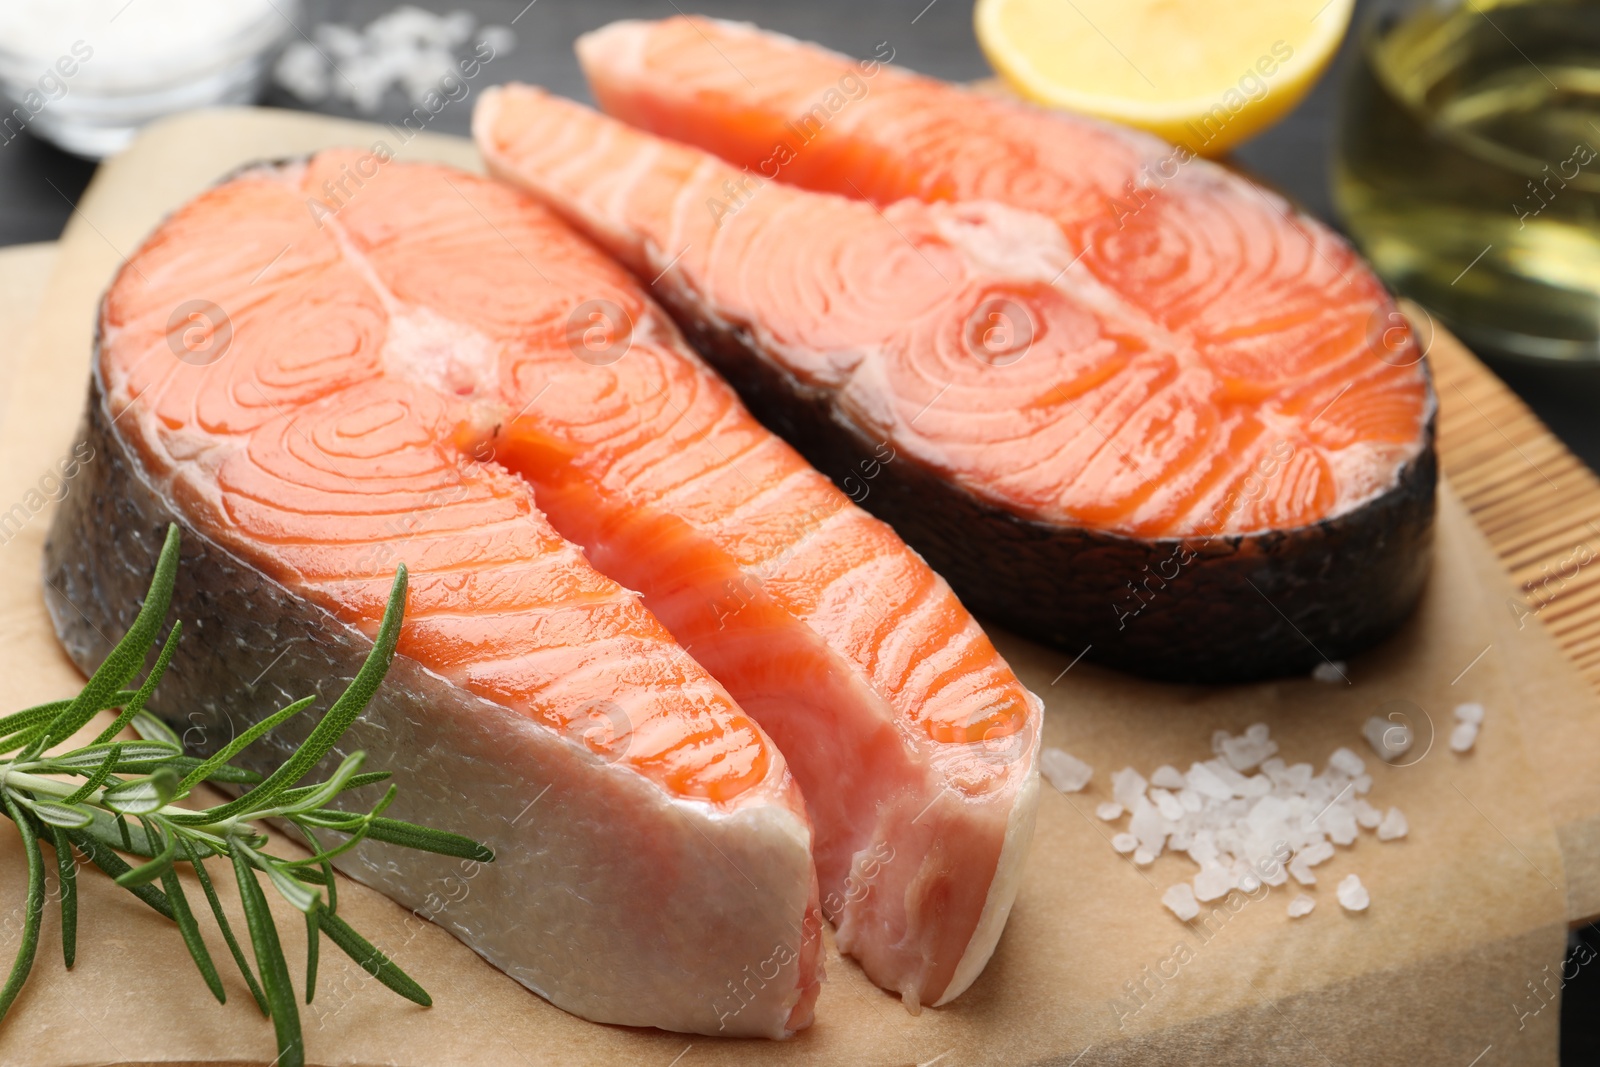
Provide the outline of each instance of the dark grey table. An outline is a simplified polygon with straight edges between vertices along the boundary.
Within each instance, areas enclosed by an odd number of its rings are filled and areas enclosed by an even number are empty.
[[[529,81],[586,101],[590,97],[570,48],[577,34],[622,17],[667,17],[680,10],[750,21],[851,54],[868,55],[880,41],[892,43],[898,64],[952,80],[973,80],[991,73],[977,46],[971,26],[972,0],[815,0],[802,4],[780,4],[762,0],[473,0],[413,1],[440,11],[466,7],[485,21],[512,25],[519,39],[516,49],[484,70],[486,82]],[[1336,226],[1328,182],[1340,83],[1354,44],[1353,33],[1327,75],[1290,117],[1236,151],[1232,162]],[[0,148],[0,245],[56,239],[78,198],[95,167],[24,136]],[[1589,414],[1600,407],[1600,368],[1539,368],[1498,359],[1486,352],[1495,368],[1590,467],[1600,469],[1600,422]],[[1600,970],[1584,967],[1565,989],[1562,1016],[1562,1063],[1570,1067],[1600,1063]],[[395,6],[396,0],[312,0],[313,14],[360,26]],[[466,108],[446,108],[429,128],[466,135],[471,111]],[[272,91],[265,102],[277,106],[302,106],[287,94]],[[390,113],[378,117],[396,120],[408,110],[396,92]],[[1591,927],[1576,934],[1600,950],[1600,932]],[[328,107],[327,112],[361,118],[353,110]]]

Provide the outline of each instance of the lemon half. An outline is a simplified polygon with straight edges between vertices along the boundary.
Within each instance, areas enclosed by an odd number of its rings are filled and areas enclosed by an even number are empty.
[[[1017,93],[1036,102],[1142,128],[1203,155],[1215,156],[1278,120],[1305,96],[1338,49],[1351,19],[1353,0],[978,0],[974,15],[978,39],[991,64]]]

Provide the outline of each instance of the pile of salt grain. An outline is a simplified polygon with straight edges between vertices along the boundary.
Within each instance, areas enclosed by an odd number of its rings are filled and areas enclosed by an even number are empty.
[[[1100,804],[1096,814],[1108,822],[1129,814],[1128,828],[1111,839],[1113,847],[1144,867],[1167,849],[1186,854],[1200,869],[1190,882],[1171,886],[1162,901],[1185,922],[1199,915],[1200,905],[1226,896],[1233,888],[1253,893],[1259,884],[1283,885],[1291,878],[1304,887],[1318,882],[1313,868],[1333,857],[1336,847],[1353,845],[1361,829],[1377,832],[1378,839],[1392,842],[1409,831],[1403,814],[1395,807],[1383,812],[1365,799],[1373,784],[1362,759],[1347,747],[1334,750],[1321,774],[1308,763],[1289,764],[1275,755],[1279,749],[1265,724],[1255,724],[1238,737],[1219,730],[1213,736],[1214,759],[1193,764],[1186,773],[1164,764],[1147,779],[1130,767],[1112,776],[1113,802]],[[1341,883],[1336,896],[1345,910],[1364,911],[1371,899],[1359,879],[1352,875]],[[1302,893],[1288,907],[1292,918],[1310,913],[1312,901]]]
[[[273,71],[276,82],[304,102],[317,103],[331,96],[349,101],[367,115],[379,111],[385,94],[393,84],[401,86],[414,105],[426,105],[430,94],[447,92],[460,77],[455,51],[472,42],[474,55],[482,61],[508,53],[515,47],[516,35],[508,26],[485,26],[474,33],[477,18],[466,10],[440,15],[406,4],[384,14],[359,31],[347,25],[328,23],[315,27],[312,40],[295,41],[287,47]]]

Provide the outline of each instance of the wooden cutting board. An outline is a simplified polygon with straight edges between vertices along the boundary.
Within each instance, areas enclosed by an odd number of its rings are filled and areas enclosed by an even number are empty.
[[[483,963],[447,933],[353,883],[341,890],[341,910],[436,994],[427,1011],[397,1000],[345,959],[325,951],[317,1001],[305,1011],[309,1061],[320,1064],[858,1064],[1443,1063],[1555,1063],[1556,1009],[1534,1012],[1527,984],[1560,967],[1568,919],[1600,910],[1600,878],[1563,849],[1592,840],[1600,803],[1592,769],[1600,752],[1593,693],[1539,624],[1505,608],[1514,591],[1459,499],[1446,490],[1441,499],[1437,565],[1423,607],[1401,635],[1349,666],[1350,686],[1299,679],[1231,688],[1155,685],[1094,668],[1002,633],[995,638],[1026,683],[1046,698],[1045,744],[1066,747],[1098,768],[1087,792],[1069,796],[1045,789],[1034,851],[1011,923],[985,975],[953,1006],[913,1017],[831,950],[817,1026],[786,1043],[724,1041],[589,1024],[557,1010]],[[1320,869],[1316,912],[1291,922],[1281,888],[1206,928],[1179,923],[1158,904],[1162,890],[1193,873],[1188,861],[1166,855],[1142,870],[1111,850],[1093,806],[1109,796],[1110,771],[1208,757],[1211,730],[1269,722],[1286,758],[1321,762],[1339,744],[1365,752],[1359,727],[1387,701],[1410,700],[1436,730],[1447,730],[1455,702],[1482,700],[1490,715],[1476,752],[1459,757],[1441,739],[1411,767],[1370,766],[1373,804],[1400,806],[1413,827],[1406,841],[1380,844],[1369,834]],[[468,143],[424,136],[402,146],[392,130],[291,113],[245,110],[189,115],[150,129],[130,151],[101,168],[61,243],[33,342],[16,347],[0,432],[0,511],[23,499],[72,440],[83,400],[96,301],[119,264],[164,213],[243,162],[384,139],[400,158],[478,166]],[[62,1067],[100,1063],[232,1063],[270,1060],[271,1036],[236,977],[227,977],[230,1005],[211,1001],[170,926],[94,874],[84,879],[83,941],[76,970],[64,972],[50,915],[33,980],[0,1032],[0,1062]],[[56,647],[39,594],[38,553],[50,515],[42,509],[0,548],[0,659],[15,705],[71,693],[79,678]],[[1454,384],[1512,434],[1534,434],[1485,393],[1496,383],[1443,335],[1435,343],[1446,469],[1461,474],[1480,512],[1527,488],[1521,472],[1453,461],[1485,438],[1453,406]],[[0,829],[0,917],[22,899],[16,835]],[[1371,911],[1350,917],[1333,901],[1332,884],[1353,871],[1373,890]],[[292,960],[302,951],[299,922],[279,920]],[[15,943],[15,924],[0,921],[0,950]],[[474,891],[467,876],[441,894]]]

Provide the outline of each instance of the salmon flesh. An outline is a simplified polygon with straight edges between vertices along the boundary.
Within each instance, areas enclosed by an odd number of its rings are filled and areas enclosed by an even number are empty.
[[[839,947],[913,1005],[950,999],[978,976],[1004,926],[1032,831],[1041,711],[942,581],[881,522],[867,515],[747,412],[628,273],[524,193],[459,171],[336,150],[299,163],[252,168],[198,198],[168,219],[122,269],[103,305],[86,434],[105,462],[88,467],[97,483],[67,500],[47,548],[48,601],[59,633],[79,665],[92,664],[127,622],[169,518],[189,528],[175,609],[200,635],[186,642],[155,705],[212,750],[292,696],[335,692],[369,649],[395,565],[407,563],[412,587],[394,670],[346,742],[396,774],[398,813],[483,839],[499,856],[455,895],[456,864],[364,843],[344,869],[437,920],[529,988],[586,1019],[710,1034],[782,1037],[809,1024],[821,976],[820,916],[837,924]]]
[[[861,62],[749,26],[701,18],[618,23],[579,39],[578,52],[598,102],[617,122],[517,87],[479,105],[478,140],[494,171],[533,190],[648,280],[698,348],[736,385],[753,411],[920,551],[979,614],[1073,653],[1145,674],[1184,680],[1233,680],[1296,672],[1359,651],[1393,630],[1414,606],[1429,566],[1434,499],[1433,395],[1422,349],[1380,282],[1341,239],[1276,196],[1218,166],[1142,133],[945,84],[887,65],[891,47]]]

